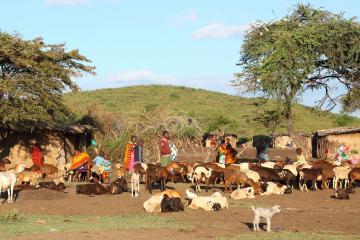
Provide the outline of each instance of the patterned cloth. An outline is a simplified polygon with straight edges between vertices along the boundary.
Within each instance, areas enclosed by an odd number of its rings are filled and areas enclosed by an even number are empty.
[[[43,156],[38,146],[36,145],[35,145],[32,150],[31,153],[32,157],[32,161],[36,168],[39,169],[40,169],[40,168],[43,164]]]
[[[171,155],[170,153],[171,159],[172,161],[176,161],[177,159],[178,154],[178,150],[173,142],[169,141],[169,145],[171,153]]]
[[[127,144],[125,150],[124,163],[125,169],[131,172],[133,172],[134,168],[134,149],[135,145],[131,142],[130,142],[128,143]]]
[[[90,156],[86,153],[84,152],[82,153],[77,153],[72,160],[72,164],[69,170],[69,171],[77,169],[82,166],[86,164],[89,164],[90,160]]]

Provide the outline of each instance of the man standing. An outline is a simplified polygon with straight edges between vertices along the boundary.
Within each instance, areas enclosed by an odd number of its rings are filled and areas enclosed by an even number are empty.
[[[171,157],[170,142],[169,144],[170,137],[168,131],[163,131],[162,136],[162,138],[160,144],[160,154],[161,166],[167,166],[171,161]]]

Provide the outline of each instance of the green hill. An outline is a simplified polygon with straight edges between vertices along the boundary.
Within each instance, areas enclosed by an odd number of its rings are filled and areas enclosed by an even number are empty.
[[[269,129],[265,129],[261,124],[253,121],[253,118],[259,115],[258,108],[255,103],[260,99],[246,98],[198,89],[182,87],[150,85],[152,86],[136,86],[113,89],[104,89],[92,91],[85,91],[69,94],[65,96],[65,101],[79,116],[84,114],[87,107],[93,104],[97,104],[109,111],[119,113],[125,116],[136,117],[140,112],[151,111],[158,107],[162,107],[171,109],[175,112],[184,112],[189,116],[199,119],[208,131],[217,127],[218,124],[226,125],[229,131],[244,135],[263,134],[270,133]],[[316,130],[330,128],[342,125],[360,125],[360,119],[327,112],[321,112],[302,105],[296,105],[294,109],[296,130],[300,132],[312,132]],[[276,132],[285,132],[284,125],[280,125]],[[274,102],[270,102],[266,108],[270,108],[275,107]]]

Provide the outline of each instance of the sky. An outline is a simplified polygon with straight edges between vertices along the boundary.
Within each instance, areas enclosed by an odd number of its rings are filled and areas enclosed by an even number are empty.
[[[231,0],[125,0],[0,0],[0,31],[19,33],[28,40],[41,36],[48,43],[65,43],[68,49],[79,49],[81,53],[90,59],[96,68],[97,76],[88,75],[76,80],[81,89],[87,90],[145,84],[169,84],[200,88],[232,94],[237,94],[236,90],[229,83],[234,79],[233,74],[240,70],[236,65],[239,59],[239,53],[244,34],[251,24],[258,20],[267,21],[278,19],[288,14],[297,3],[309,3],[314,7],[322,7],[327,10],[336,13],[344,12],[346,17],[360,17],[360,0],[316,0],[310,1],[272,0],[255,0],[249,1]],[[307,105],[313,105],[319,95],[309,92],[300,100]]]

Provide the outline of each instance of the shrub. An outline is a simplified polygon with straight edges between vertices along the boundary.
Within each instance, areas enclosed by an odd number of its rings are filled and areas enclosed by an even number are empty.
[[[360,152],[358,150],[354,149],[353,149],[349,152],[352,154],[358,154]]]

